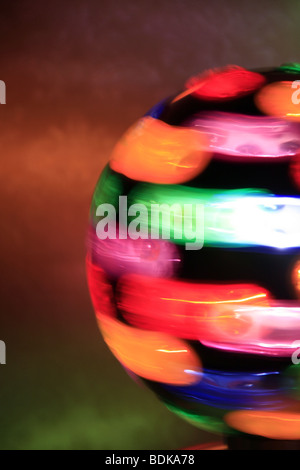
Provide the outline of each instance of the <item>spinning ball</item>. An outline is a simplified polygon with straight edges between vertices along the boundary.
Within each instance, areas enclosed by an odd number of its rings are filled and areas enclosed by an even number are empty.
[[[182,90],[155,106],[137,121],[117,143],[96,187],[91,207],[88,237],[87,269],[90,292],[100,330],[108,347],[129,373],[151,388],[171,411],[202,429],[232,436],[250,435],[279,440],[300,440],[299,376],[296,346],[300,344],[300,199],[299,195],[300,115],[299,94],[300,65],[286,64],[273,69],[251,71],[235,66],[208,71],[188,79]]]

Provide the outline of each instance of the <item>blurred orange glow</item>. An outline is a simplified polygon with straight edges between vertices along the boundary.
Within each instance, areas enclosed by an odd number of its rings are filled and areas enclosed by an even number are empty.
[[[203,171],[210,159],[210,154],[205,148],[207,147],[202,133],[193,129],[180,127],[174,127],[151,117],[142,118],[124,134],[123,138],[118,142],[113,151],[111,157],[110,165],[112,169],[125,175],[130,178],[140,181],[165,184],[173,184],[182,183],[191,179]]]
[[[280,82],[275,82],[267,85],[258,92],[256,98],[256,103],[259,109],[264,113],[273,116],[289,119],[289,120],[300,121],[300,105],[293,102],[292,97],[296,90],[292,88],[293,81],[282,81]]]
[[[225,417],[226,423],[231,427],[242,432],[261,436],[272,439],[293,440],[300,439],[300,413],[296,412],[271,411],[239,410],[228,413]]]
[[[292,273],[292,281],[297,297],[300,298],[300,260],[298,260],[294,266]]]
[[[114,319],[97,312],[97,318],[99,326],[105,341],[112,352],[121,363],[136,374],[147,379],[171,384],[186,385],[199,381],[199,374],[201,371],[201,363],[195,352],[183,341],[162,333],[145,331],[128,326],[116,319]]]

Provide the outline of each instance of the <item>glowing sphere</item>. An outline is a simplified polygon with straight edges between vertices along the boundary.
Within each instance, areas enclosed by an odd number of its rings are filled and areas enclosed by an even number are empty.
[[[156,105],[135,123],[117,143],[96,187],[92,201],[87,242],[87,274],[91,296],[100,330],[107,345],[131,376],[154,391],[170,410],[189,422],[205,430],[232,436],[251,435],[280,440],[300,440],[300,384],[298,371],[300,344],[300,70],[299,64],[287,64],[274,69],[251,71],[235,66],[208,71],[187,80],[182,91]]]

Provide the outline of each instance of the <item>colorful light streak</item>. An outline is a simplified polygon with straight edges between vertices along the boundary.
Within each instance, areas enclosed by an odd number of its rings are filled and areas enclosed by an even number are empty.
[[[169,410],[177,415],[182,419],[195,426],[203,430],[214,433],[234,434],[237,433],[226,425],[221,417],[211,415],[211,411],[212,407],[207,407],[207,414],[189,412],[182,408],[169,403],[165,401],[165,405]]]
[[[103,241],[97,237],[95,229],[91,227],[88,234],[88,238],[87,242],[90,255],[95,265],[102,267],[106,273],[111,278],[117,278],[124,274],[133,273],[138,273],[153,276],[158,276],[171,277],[177,272],[181,262],[181,258],[177,246],[167,241],[159,240],[143,239],[139,238],[135,240],[131,239],[113,239],[107,238]]]
[[[97,320],[104,339],[111,351],[122,364],[136,374],[146,379],[165,383],[187,385],[199,380],[199,374],[202,368],[201,362],[197,355],[189,345],[183,341],[162,333],[145,331],[129,326],[114,318],[111,318],[97,311]]]
[[[127,322],[142,329],[158,331],[188,339],[205,340],[213,339],[217,341],[225,338],[229,340],[239,336],[247,336],[247,332],[253,329],[255,324],[252,317],[246,313],[242,315],[234,313],[236,306],[247,304],[253,305],[268,306],[270,295],[266,290],[258,286],[250,284],[224,284],[192,283],[176,280],[159,279],[136,275],[123,276],[118,285],[118,306]]]
[[[106,165],[101,174],[96,186],[93,196],[91,206],[90,215],[91,223],[96,223],[96,211],[99,205],[110,203],[116,208],[119,202],[119,195],[122,194],[123,186],[120,175],[112,172],[108,165]]]
[[[200,283],[185,283],[177,280],[149,279],[142,276],[128,276],[121,280],[118,289],[118,306],[124,317],[130,324],[143,329],[158,331],[192,340],[198,340],[206,346],[234,352],[271,356],[290,357],[294,350],[293,343],[298,339],[300,328],[300,306],[294,302],[281,302],[271,299],[270,295],[266,290],[254,285],[232,284],[223,285]],[[146,296],[148,303],[143,302]]]
[[[148,116],[142,118],[126,132],[122,139],[118,142],[112,153],[110,161],[110,165],[112,169],[132,179],[149,182],[167,184],[176,184],[184,182],[192,178],[201,173],[210,161],[210,154],[207,150],[207,145],[202,134],[196,130],[183,127],[174,127]]]
[[[195,237],[195,227],[199,225],[199,218],[196,218],[196,211],[192,209],[203,204],[204,218],[202,222],[204,246],[265,246],[280,249],[286,249],[300,246],[300,198],[268,195],[263,190],[245,189],[224,191],[207,189],[198,189],[182,186],[173,186],[140,184],[129,195],[130,202],[142,204],[147,208],[146,221],[141,214],[142,224],[155,232],[162,234],[166,223],[170,223],[170,240],[179,244],[188,242]],[[155,204],[158,208],[159,217],[149,217],[152,208]],[[190,217],[185,217],[185,205],[191,206]],[[190,231],[181,232],[183,226],[193,227]],[[177,211],[169,211],[173,204]],[[176,234],[180,233],[180,238]]]
[[[151,109],[146,112],[144,116],[149,116],[155,119],[159,119],[161,115],[165,109],[169,99],[165,99],[154,105]]]
[[[244,336],[234,335],[220,338],[218,340],[216,331],[215,340],[199,340],[206,346],[233,352],[252,354],[258,354],[266,356],[291,357],[295,349],[294,342],[299,339],[300,323],[300,307],[298,303],[288,302],[271,301],[269,307],[255,306],[239,306],[229,313],[235,318],[239,318],[241,322],[243,318],[251,319],[252,326]]]
[[[262,436],[270,439],[293,440],[300,439],[300,409],[293,411],[273,411],[241,410],[228,413],[225,417],[225,421],[228,425],[237,430],[245,433]]]
[[[186,90],[177,96],[173,101],[173,103],[180,100],[189,95],[192,94],[198,98],[205,100],[209,100],[216,101],[239,97],[254,91],[260,87],[265,83],[265,79],[261,74],[249,71],[241,67],[233,65],[218,69],[212,69],[191,78],[186,82],[185,86]]]
[[[210,151],[229,157],[233,161],[237,158],[247,158],[247,160],[260,159],[288,158],[292,155],[295,155],[300,148],[300,129],[298,125],[294,123],[276,118],[265,116],[250,116],[221,112],[212,112],[208,113],[204,113],[191,117],[186,123],[187,126],[200,131],[206,136]]]
[[[300,64],[298,63],[287,63],[283,64],[279,67],[278,68],[279,71],[282,71],[288,73],[294,73],[299,74],[300,72]]]
[[[299,94],[297,90],[293,89],[293,81],[282,81],[271,83],[262,88],[257,94],[255,99],[258,107],[265,114],[282,118],[294,121],[300,121],[300,110],[299,105],[293,99],[293,93],[295,97]]]
[[[282,381],[279,372],[249,373],[217,371],[204,369],[201,375],[201,380],[197,383],[187,386],[172,386],[161,384],[162,394],[166,393],[174,398],[175,403],[177,400],[181,403],[195,403],[228,410],[257,408],[255,409],[266,409],[264,408],[277,409],[287,406],[287,398],[282,391],[279,391],[282,386]]]
[[[300,193],[300,152],[298,152],[291,160],[290,164],[289,169],[290,176],[295,186],[298,190]]]
[[[114,300],[113,291],[112,287],[103,269],[92,262],[89,254],[86,259],[86,263],[87,279],[92,302],[95,310],[112,317],[116,315],[114,304]]]
[[[300,260],[297,260],[293,268],[292,273],[292,283],[294,287],[295,292],[298,298],[300,298]]]

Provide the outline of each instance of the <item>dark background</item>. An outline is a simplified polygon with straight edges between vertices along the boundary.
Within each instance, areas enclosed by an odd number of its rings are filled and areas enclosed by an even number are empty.
[[[0,449],[173,449],[214,441],[219,437],[198,430],[174,416],[147,390],[138,387],[126,374],[106,347],[97,328],[86,284],[84,257],[89,204],[95,184],[114,144],[125,129],[157,102],[180,89],[188,77],[205,69],[230,64],[256,68],[300,60],[300,5],[298,0],[208,0],[159,0],[145,1],[122,0],[0,1],[0,79],[5,81],[7,89],[7,104],[0,107],[0,145],[1,269],[0,296],[1,302],[0,339],[7,343],[7,365],[0,365]]]

